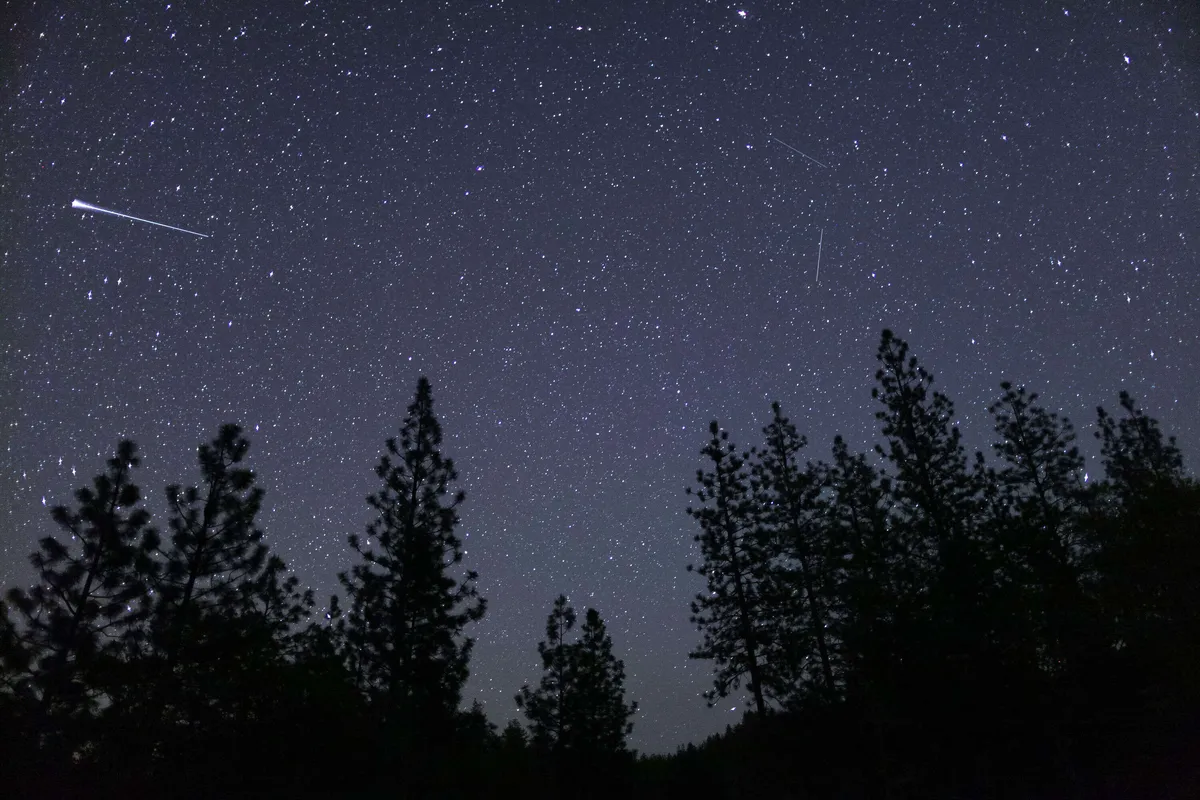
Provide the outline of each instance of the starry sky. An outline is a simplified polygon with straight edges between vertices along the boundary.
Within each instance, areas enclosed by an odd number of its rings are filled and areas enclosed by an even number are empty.
[[[141,483],[161,521],[164,484],[196,480],[195,448],[227,420],[244,425],[266,501],[261,520],[271,545],[324,597],[351,562],[346,536],[365,527],[384,439],[396,433],[420,374],[427,375],[466,497],[460,530],[490,612],[479,625],[466,700],[479,699],[497,724],[518,715],[512,696],[541,673],[536,646],[555,595],[601,610],[627,668],[629,697],[640,702],[632,746],[665,753],[740,719],[737,697],[708,710],[709,664],[686,658],[699,641],[686,605],[703,583],[684,568],[698,556],[685,511],[710,419],[720,419],[742,445],[754,444],[776,398],[810,440],[810,457],[826,457],[836,432],[862,450],[878,439],[870,392],[880,329],[890,327],[907,340],[957,404],[968,443],[987,445],[987,407],[1004,378],[1027,384],[1077,423],[1088,450],[1095,406],[1129,389],[1194,458],[1200,451],[1200,257],[1200,12],[1189,3],[648,2],[214,2],[204,3],[10,3],[1,46],[0,254],[0,585],[29,582],[26,556],[53,527],[46,510],[96,474],[123,436],[142,446]],[[73,208],[73,199],[210,235],[201,237]]]

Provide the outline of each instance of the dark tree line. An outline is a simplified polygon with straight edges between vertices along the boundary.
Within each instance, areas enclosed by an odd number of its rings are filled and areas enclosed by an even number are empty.
[[[744,687],[753,713],[742,731],[708,748],[710,762],[740,751],[735,771],[796,750],[813,755],[807,774],[781,778],[774,788],[875,796],[1014,796],[1081,786],[1107,770],[1165,772],[1200,756],[1200,485],[1185,473],[1176,443],[1123,392],[1118,416],[1099,408],[1097,433],[1106,476],[1087,479],[1071,423],[1040,405],[1037,394],[1005,382],[990,411],[994,425],[992,458],[965,452],[952,403],[899,338],[885,330],[879,348],[874,396],[883,439],[873,456],[854,454],[837,438],[829,461],[800,460],[806,442],[776,404],[761,446],[741,453],[714,421],[690,514],[700,523],[699,543],[707,589],[693,604],[694,620],[705,637],[693,656],[714,661],[713,699]],[[820,759],[820,731],[840,738],[840,745]],[[756,741],[750,755],[738,749]]]
[[[102,474],[76,493],[76,505],[51,511],[59,533],[45,537],[31,558],[37,581],[29,590],[13,588],[0,608],[0,794],[7,796],[278,796],[282,795],[507,796],[504,789],[539,785],[567,797],[568,782],[599,766],[627,768],[626,737],[634,707],[624,704],[624,671],[597,611],[588,609],[579,643],[556,641],[548,669],[561,683],[561,707],[550,713],[542,689],[521,692],[533,739],[517,724],[499,734],[478,706],[460,709],[472,644],[464,629],[486,612],[455,532],[462,495],[453,462],[443,455],[430,384],[422,377],[397,438],[389,439],[375,471],[383,486],[367,500],[376,514],[364,534],[348,536],[355,562],[340,577],[348,602],[334,596],[323,611],[267,543],[257,521],[264,495],[246,461],[250,444],[237,425],[227,425],[198,450],[199,478],[195,486],[166,486],[166,534],[159,532],[134,479],[140,462],[135,444],[123,440]],[[547,728],[548,712],[560,727]]]
[[[542,678],[514,698],[526,720],[497,731],[479,706],[461,707],[473,644],[467,631],[487,610],[456,533],[463,496],[423,377],[396,437],[385,442],[367,530],[351,535],[341,591],[321,607],[269,545],[257,521],[263,500],[241,428],[228,424],[199,449],[196,482],[165,487],[165,512],[154,518],[135,480],[140,458],[133,442],[121,442],[103,472],[51,515],[56,528],[31,557],[37,582],[0,602],[0,794],[20,796],[756,797],[1061,797],[1187,796],[1200,765],[1200,485],[1186,473],[1177,444],[1123,392],[1116,415],[1099,408],[1096,432],[1105,476],[1087,477],[1071,423],[1042,406],[1036,393],[1005,382],[989,410],[994,427],[990,455],[966,452],[952,404],[901,340],[885,330],[878,352],[875,398],[882,440],[873,453],[855,453],[838,437],[827,460],[806,458],[807,440],[776,403],[760,445],[741,451],[714,421],[692,493],[704,591],[691,606],[702,639],[693,654],[714,664],[709,702],[744,692],[750,709],[740,726],[670,756],[639,758],[625,746],[638,705],[625,699],[625,668],[597,609],[576,612],[564,595],[555,600],[540,644]]]

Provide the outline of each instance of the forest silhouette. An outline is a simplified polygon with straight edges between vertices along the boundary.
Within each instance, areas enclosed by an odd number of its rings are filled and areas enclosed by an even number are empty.
[[[266,544],[257,520],[264,495],[246,461],[250,443],[236,424],[199,447],[196,484],[167,486],[165,514],[153,517],[136,482],[138,447],[122,440],[101,474],[50,514],[57,528],[30,557],[37,582],[8,591],[0,608],[0,794],[16,797],[220,797],[224,796],[842,798],[1061,797],[1184,797],[1200,795],[1200,488],[1174,441],[1122,391],[1117,413],[1096,410],[1103,479],[1086,478],[1072,425],[1023,386],[1004,383],[989,410],[994,429],[989,453],[967,453],[952,404],[901,338],[882,332],[874,392],[882,439],[874,454],[855,453],[838,437],[826,461],[807,456],[807,441],[776,403],[760,443],[743,450],[713,421],[689,495],[700,560],[691,566],[707,584],[691,606],[699,657],[714,668],[708,703],[745,694],[749,706],[741,724],[670,755],[640,756],[626,746],[639,705],[626,698],[624,667],[598,609],[574,610],[565,596],[547,600],[546,638],[535,646],[544,669],[537,686],[511,687],[523,720],[498,729],[478,705],[461,707],[471,656],[470,626],[487,612],[456,532],[462,500],[425,377],[377,465],[370,526],[349,538],[340,595],[322,605]]]

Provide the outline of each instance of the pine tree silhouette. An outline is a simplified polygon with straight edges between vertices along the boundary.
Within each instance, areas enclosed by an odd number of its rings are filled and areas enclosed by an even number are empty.
[[[992,447],[1004,463],[993,475],[1001,505],[992,522],[1004,552],[1001,565],[1011,598],[1009,620],[1021,622],[1021,630],[1013,632],[1014,644],[1021,652],[1017,657],[1030,661],[1032,667],[1052,674],[1064,671],[1073,655],[1071,641],[1080,630],[1083,599],[1080,589],[1081,543],[1077,525],[1084,506],[1083,459],[1074,443],[1075,435],[1070,422],[1038,405],[1038,395],[1004,381],[1002,399],[990,406],[998,439]]]
[[[872,395],[885,407],[875,415],[882,424],[887,446],[876,446],[877,452],[891,463],[895,471],[891,488],[904,524],[919,538],[915,550],[918,557],[947,568],[964,566],[970,550],[968,543],[979,512],[978,487],[970,475],[959,429],[954,422],[954,406],[946,396],[932,389],[933,377],[908,352],[908,344],[884,330],[877,355],[880,365]]]
[[[715,420],[710,426],[711,439],[701,452],[711,463],[711,471],[697,470],[699,488],[686,490],[702,505],[686,510],[699,524],[702,532],[695,537],[700,544],[703,561],[695,570],[707,579],[708,591],[697,595],[692,604],[692,621],[703,632],[703,642],[690,656],[714,661],[714,689],[705,694],[710,706],[739,687],[746,677],[756,711],[760,714],[766,713],[768,692],[779,689],[778,664],[770,662],[767,651],[778,643],[768,634],[771,605],[771,554],[752,491],[746,453],[741,456]]]
[[[928,631],[936,640],[928,645],[942,647],[941,657],[964,663],[979,655],[991,623],[986,619],[993,581],[992,543],[981,536],[980,525],[984,510],[979,476],[969,470],[952,403],[944,394],[932,390],[933,377],[908,354],[908,345],[885,329],[876,359],[881,363],[873,396],[885,407],[875,415],[882,423],[887,447],[877,446],[877,452],[891,462],[894,472],[890,486],[899,524],[907,539],[905,545],[912,591],[924,585]]]
[[[532,734],[532,745],[544,753],[557,754],[568,748],[576,737],[571,727],[572,719],[568,706],[577,699],[573,696],[574,650],[567,637],[576,624],[576,614],[565,595],[559,595],[546,622],[546,639],[538,644],[537,648],[543,664],[543,675],[536,690],[524,685],[515,699],[518,706],[529,721]]]
[[[463,559],[464,552],[455,531],[463,492],[450,489],[457,477],[453,462],[441,454],[442,431],[434,413],[430,382],[422,376],[397,439],[389,439],[376,471],[384,486],[367,500],[378,515],[368,528],[366,538],[351,534],[349,542],[362,561],[339,576],[351,602],[346,627],[346,651],[358,685],[388,724],[395,723],[416,733],[412,725],[449,724],[459,703],[473,641],[462,634],[467,625],[482,618],[486,606],[475,587],[476,573],[469,571],[459,580],[450,573]]]
[[[1184,472],[1183,457],[1173,438],[1164,436],[1158,422],[1144,413],[1127,392],[1119,394],[1123,417],[1116,419],[1099,407],[1097,433],[1107,478],[1093,489],[1093,513],[1087,523],[1089,582],[1098,599],[1105,622],[1111,621],[1110,642],[1117,668],[1128,675],[1137,697],[1131,700],[1147,718],[1172,717],[1183,709],[1200,703],[1200,577],[1200,484]]]
[[[613,655],[613,642],[598,611],[590,607],[586,612],[580,632],[580,637],[574,648],[573,693],[576,699],[568,705],[574,734],[579,743],[579,749],[606,758],[626,751],[626,738],[633,730],[631,718],[637,711],[637,702],[626,703],[624,662]]]
[[[13,588],[8,597],[19,618],[4,634],[4,659],[17,693],[34,712],[39,741],[50,760],[64,759],[60,767],[66,769],[75,753],[90,738],[89,727],[104,702],[115,666],[146,614],[146,578],[154,572],[150,555],[157,542],[148,511],[140,507],[142,493],[132,479],[132,470],[140,464],[135,443],[122,440],[104,473],[76,492],[77,509],[56,505],[51,515],[68,539],[46,536],[30,559],[39,580],[29,591]]]
[[[829,625],[832,579],[829,545],[824,527],[820,524],[818,498],[823,488],[819,469],[801,463],[799,454],[807,442],[774,402],[771,423],[762,430],[766,440],[764,448],[753,450],[752,483],[773,562],[771,623],[780,629],[772,638],[779,644],[780,694],[799,693],[795,700],[814,696],[826,702],[833,700],[838,690],[834,672],[834,645]]]
[[[214,441],[200,446],[198,454],[202,478],[201,486],[182,489],[178,484],[166,487],[171,541],[164,553],[164,567],[157,585],[156,643],[170,670],[184,658],[184,644],[197,639],[201,633],[196,629],[208,611],[224,612],[238,605],[250,586],[261,578],[268,559],[268,549],[255,520],[262,503],[263,489],[254,486],[254,472],[242,466],[250,445],[236,424],[223,425]]]
[[[939,756],[948,792],[965,775],[988,770],[986,746],[973,750],[965,746],[966,739],[993,736],[1002,726],[1000,720],[985,726],[983,719],[1007,717],[1011,710],[999,688],[1010,684],[1008,613],[998,581],[1000,546],[986,524],[989,495],[986,465],[981,455],[970,469],[950,398],[932,388],[933,378],[908,351],[908,345],[885,329],[876,355],[879,363],[873,395],[884,407],[877,412],[886,444],[875,449],[892,465],[890,492],[904,555],[900,564],[902,609],[914,624],[903,631],[904,653],[899,713],[911,720],[925,720],[929,731],[939,731],[927,743]],[[935,692],[945,698],[934,707],[915,705],[915,699]]]
[[[892,510],[890,480],[868,462],[865,454],[852,454],[843,438],[837,435],[832,446],[833,463],[818,467],[825,490],[819,502],[831,559],[836,563],[832,571],[831,639],[838,644],[845,704],[833,708],[844,721],[854,720],[865,728],[861,762],[856,768],[883,786],[890,785],[893,762],[894,713],[908,689],[902,676],[913,659],[908,638],[915,629],[920,600],[906,593],[910,586],[905,543]]]
[[[847,697],[856,703],[878,704],[891,682],[891,675],[904,656],[899,646],[902,629],[912,626],[902,594],[901,567],[905,555],[889,508],[890,482],[871,466],[863,454],[852,454],[841,436],[834,438],[832,464],[823,466],[823,483],[829,488],[821,502],[831,552],[840,562],[834,572],[832,627],[833,637],[840,645]]]
[[[1128,392],[1122,391],[1119,396],[1120,405],[1126,416],[1116,420],[1102,407],[1097,408],[1099,430],[1094,435],[1101,441],[1107,484],[1122,500],[1134,499],[1138,494],[1160,486],[1181,485],[1185,482],[1182,455],[1176,444],[1175,436],[1164,438],[1159,423],[1138,408],[1136,402]]]
[[[172,775],[186,782],[196,793],[218,792],[261,747],[253,728],[278,714],[286,701],[279,695],[292,632],[313,603],[310,595],[299,592],[297,577],[288,575],[284,562],[270,554],[255,520],[263,498],[252,471],[243,465],[250,445],[237,425],[222,425],[215,439],[198,447],[200,486],[167,486],[169,543],[158,545],[152,612],[134,644],[129,647],[105,717],[106,740],[98,744],[92,760],[98,769],[110,769],[112,781],[122,779],[113,766],[130,752],[142,754],[145,774]]]
[[[547,796],[579,797],[610,796],[617,791],[628,765],[625,738],[632,730],[631,718],[637,711],[637,703],[625,703],[624,663],[613,655],[613,644],[597,609],[587,609],[576,641],[566,640],[577,619],[565,596],[559,595],[547,620],[546,639],[537,646],[543,662],[543,675],[536,690],[524,685],[515,700],[529,721],[534,749],[551,768]]]
[[[612,641],[597,610],[588,608],[577,641],[568,641],[567,636],[574,627],[577,618],[565,595],[559,595],[547,620],[545,640],[539,643],[538,650],[543,662],[543,675],[536,690],[524,685],[515,699],[530,723],[533,745],[543,752],[560,757],[570,754],[583,757],[612,756],[625,751],[625,738],[632,730],[630,719],[637,709],[637,703],[626,703],[624,699],[624,665],[612,652]]]

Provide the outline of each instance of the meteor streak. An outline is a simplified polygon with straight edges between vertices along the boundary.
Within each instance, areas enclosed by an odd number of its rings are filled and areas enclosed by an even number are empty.
[[[812,157],[792,146],[780,140],[772,135],[768,136],[778,143],[799,154],[809,160],[824,168],[829,168],[825,164]]]
[[[821,257],[823,241],[823,227],[820,232],[818,255],[816,271],[816,278],[815,282],[819,284],[819,278]]]
[[[71,204],[72,208],[106,214],[141,222],[189,234],[203,238],[210,238],[210,235],[201,233],[162,223],[146,219],[95,206],[77,199],[74,199]]]

